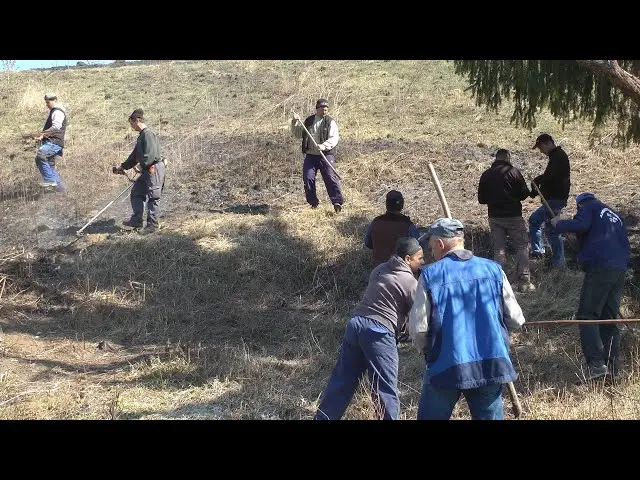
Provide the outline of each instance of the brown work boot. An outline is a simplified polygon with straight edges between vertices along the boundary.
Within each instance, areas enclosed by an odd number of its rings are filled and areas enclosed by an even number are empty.
[[[340,213],[342,209],[342,205],[338,203],[334,204],[334,210],[336,214]]]
[[[139,229],[143,227],[143,226],[142,222],[134,222],[130,219],[122,222],[123,227],[126,229]]]
[[[157,224],[149,224],[149,222],[143,230],[143,233],[147,234],[156,232],[159,228],[159,225]]]

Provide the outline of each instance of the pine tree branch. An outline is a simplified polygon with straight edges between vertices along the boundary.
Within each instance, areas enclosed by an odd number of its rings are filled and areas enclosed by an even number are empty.
[[[620,66],[616,60],[575,60],[579,65],[596,75],[604,77],[614,86],[618,88],[637,105],[640,105],[640,78],[633,75],[622,68]]]

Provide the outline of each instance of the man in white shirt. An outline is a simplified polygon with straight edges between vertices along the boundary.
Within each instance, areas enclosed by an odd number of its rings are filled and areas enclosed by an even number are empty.
[[[302,151],[305,155],[303,166],[303,176],[306,199],[313,209],[318,207],[319,200],[316,194],[316,181],[317,171],[320,170],[327,192],[337,214],[342,210],[343,199],[339,179],[335,171],[335,152],[339,139],[338,125],[334,119],[328,115],[329,105],[327,100],[321,98],[316,101],[316,113],[306,118],[303,125],[300,121],[300,117],[294,114],[291,124],[291,131],[294,136],[302,139]],[[320,152],[322,152],[332,167],[326,164]],[[313,137],[314,143],[306,132],[304,126]]]

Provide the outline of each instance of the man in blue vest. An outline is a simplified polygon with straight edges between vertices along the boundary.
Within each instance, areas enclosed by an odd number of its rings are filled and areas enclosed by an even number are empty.
[[[557,233],[571,232],[576,233],[579,243],[578,262],[585,272],[576,319],[594,320],[591,324],[579,324],[582,350],[587,363],[586,381],[602,377],[609,373],[615,379],[619,372],[620,333],[617,324],[598,324],[597,320],[617,318],[627,268],[630,257],[630,245],[624,224],[620,216],[603,203],[592,193],[586,192],[576,196],[577,212],[572,220],[557,216],[550,221]]]
[[[503,420],[502,384],[517,380],[517,375],[510,359],[509,346],[509,331],[519,330],[525,320],[505,273],[497,262],[476,256],[464,247],[464,226],[458,219],[440,218],[431,225],[426,235],[435,262],[422,269],[409,318],[409,332],[416,348],[425,356],[426,366],[417,416],[418,420],[449,419],[460,395],[464,395],[473,419]]]

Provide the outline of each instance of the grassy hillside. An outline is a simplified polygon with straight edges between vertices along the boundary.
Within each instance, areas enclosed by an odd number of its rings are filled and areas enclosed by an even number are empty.
[[[624,213],[635,245],[638,209],[638,147],[619,152],[604,141],[591,149],[586,141],[591,126],[579,122],[562,127],[544,112],[534,133],[510,125],[511,105],[507,102],[497,115],[476,107],[448,61],[172,61],[147,64],[1,73],[0,106],[0,419],[95,418],[144,419],[155,418],[310,419],[334,364],[347,318],[365,287],[371,255],[361,243],[367,223],[384,209],[384,194],[393,187],[405,193],[405,211],[421,227],[443,215],[426,164],[433,162],[453,214],[467,224],[467,245],[480,255],[491,257],[486,207],[476,204],[477,181],[498,148],[508,148],[524,176],[541,174],[548,159],[530,148],[539,131],[550,132],[571,156],[573,181],[568,213],[575,213],[574,196],[590,190]],[[513,357],[521,377],[516,384],[527,418],[639,418],[637,333],[623,327],[624,364],[629,376],[619,387],[573,386],[582,363],[577,326],[528,328],[512,337]],[[162,206],[162,229],[153,235],[119,233],[118,224],[130,214],[128,199],[117,200],[79,239],[73,234],[126,187],[126,179],[110,173],[130,152],[138,135],[128,126],[127,117],[137,107],[145,109],[148,125],[158,132],[169,164]],[[311,210],[303,199],[300,144],[288,132],[291,113],[310,114],[317,97],[328,98],[342,135],[336,158],[346,199],[343,213],[335,216],[318,175],[319,210]],[[41,128],[46,116],[43,94],[54,90],[70,115],[64,159],[58,168],[70,189],[65,193],[41,193],[34,158],[36,145],[19,134]],[[575,314],[582,276],[577,270],[549,273],[544,264],[532,266],[537,292],[518,296],[527,320],[569,319]],[[424,362],[410,345],[401,345],[400,380],[403,419],[415,419]],[[630,318],[638,317],[637,279],[630,269],[621,313]],[[363,385],[345,418],[373,418],[373,408]],[[454,412],[455,418],[469,418],[463,401]],[[538,201],[524,201],[525,216],[538,207]],[[575,256],[567,245],[569,262]]]

